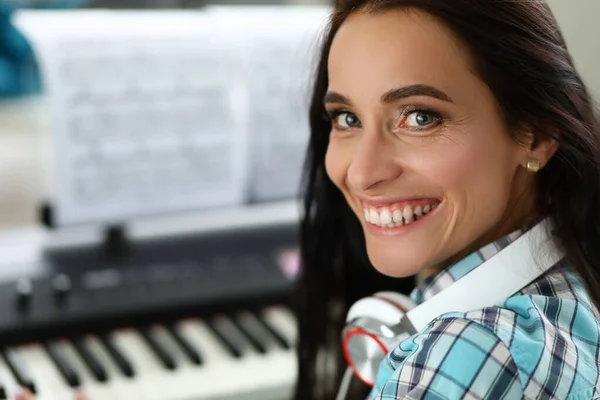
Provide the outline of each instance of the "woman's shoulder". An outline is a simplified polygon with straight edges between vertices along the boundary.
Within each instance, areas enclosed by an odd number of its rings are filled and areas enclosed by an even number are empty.
[[[477,398],[511,399],[523,397],[516,365],[512,360],[509,350],[492,331],[482,325],[458,315],[454,316],[447,314],[433,321],[421,332],[404,341],[391,352],[381,366],[375,387],[370,396],[374,399],[407,399],[428,397],[442,399]]]
[[[560,371],[572,367],[584,372],[583,363],[593,368],[593,377],[598,375],[600,340],[600,315],[591,302],[583,286],[575,276],[561,268],[554,268],[510,298],[495,306],[454,315],[476,323],[486,328],[504,343],[519,366],[519,370],[534,376],[534,369],[557,368],[557,362],[561,362]],[[451,317],[452,313],[441,317]]]
[[[553,269],[510,298],[495,306],[456,315],[446,315],[441,318],[462,318],[486,328],[490,334],[499,339],[507,349],[513,362],[517,368],[525,397],[534,396],[542,392],[551,393],[560,398],[574,398],[579,394],[584,397],[591,395],[598,382],[600,370],[600,316],[597,309],[593,306],[581,282],[574,275],[559,267]]]
[[[390,353],[382,365],[376,387],[372,393],[372,398],[388,399],[418,397],[426,392],[440,399],[453,399],[474,396],[478,398],[508,399],[537,397],[541,393],[547,393],[549,398],[593,398],[599,374],[599,353],[600,333],[598,313],[590,304],[580,286],[568,276],[553,270],[514,296],[498,305],[464,313],[447,313],[431,322],[423,331],[403,342]]]

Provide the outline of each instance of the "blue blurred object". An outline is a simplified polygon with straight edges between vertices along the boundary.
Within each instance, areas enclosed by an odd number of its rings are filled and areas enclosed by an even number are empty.
[[[14,10],[22,8],[37,9],[62,9],[78,7],[86,4],[89,0],[0,0],[0,97],[7,97],[35,92],[39,90],[39,77],[35,58],[30,45],[26,39],[11,23],[11,15]]]
[[[84,5],[90,1],[87,0],[0,0],[0,7],[4,7],[10,9],[24,8],[37,9],[65,9],[79,7]]]

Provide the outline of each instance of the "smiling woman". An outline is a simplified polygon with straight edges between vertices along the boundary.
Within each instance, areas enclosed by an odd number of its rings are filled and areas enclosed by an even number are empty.
[[[446,28],[424,12],[400,9],[381,13],[355,13],[348,17],[333,39],[328,63],[329,85],[324,100],[332,125],[326,160],[327,174],[344,195],[351,209],[360,217],[367,213],[374,218],[361,218],[366,234],[366,249],[375,268],[389,276],[407,276],[437,265],[460,253],[469,252],[539,218],[535,208],[534,175],[526,171],[526,161],[534,159],[545,165],[556,149],[556,141],[543,141],[534,149],[513,140],[499,112],[493,94],[486,84],[471,71],[469,54]],[[435,210],[421,220],[422,208],[427,206]],[[392,228],[388,217],[398,215]]]
[[[344,370],[340,336],[349,307],[359,299],[384,290],[407,293],[408,278],[419,276],[423,282],[410,293],[414,307],[423,304],[499,254],[510,251],[510,244],[542,221],[550,222],[552,245],[565,256],[546,272],[497,303],[463,312],[441,314],[421,330],[390,349],[371,388],[354,385],[350,397],[393,398],[527,398],[541,396],[563,398],[576,394],[590,399],[598,394],[600,328],[597,315],[600,296],[600,128],[593,103],[574,65],[552,14],[544,1],[466,0],[338,0],[323,46],[310,112],[311,132],[305,175],[305,216],[302,227],[302,264],[297,293],[300,371],[296,399],[333,398]],[[332,361],[336,367],[334,377],[323,372]],[[493,280],[480,285],[495,286]],[[497,279],[504,279],[501,267]]]

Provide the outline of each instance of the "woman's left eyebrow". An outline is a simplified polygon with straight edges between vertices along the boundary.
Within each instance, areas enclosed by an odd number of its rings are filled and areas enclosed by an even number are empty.
[[[414,84],[391,89],[382,95],[380,101],[383,103],[391,103],[401,99],[417,96],[425,96],[435,98],[447,102],[454,103],[454,101],[444,92],[432,86],[424,84]],[[324,104],[331,103],[337,103],[352,106],[352,102],[345,96],[336,92],[330,91],[325,94],[323,101]]]
[[[392,89],[383,94],[380,101],[383,103],[390,103],[402,99],[414,96],[426,96],[435,98],[444,101],[454,103],[454,101],[444,92],[432,86],[423,84],[415,84],[413,85],[404,86]]]

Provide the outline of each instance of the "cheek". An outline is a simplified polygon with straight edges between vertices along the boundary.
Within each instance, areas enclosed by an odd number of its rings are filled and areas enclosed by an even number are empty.
[[[351,162],[351,157],[352,155],[348,148],[346,149],[338,143],[334,141],[331,141],[326,152],[325,163],[326,171],[329,177],[338,188],[343,189],[345,186],[345,181],[348,169]]]
[[[486,208],[496,208],[493,203],[500,205],[505,202],[509,194],[511,181],[516,165],[513,146],[503,137],[501,132],[488,132],[482,129],[483,135],[475,133],[461,141],[445,141],[429,148],[429,153],[427,157],[415,158],[413,165],[431,182],[442,189],[444,195],[451,201],[454,208],[458,208],[461,214],[470,213],[475,201],[486,200]]]

